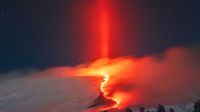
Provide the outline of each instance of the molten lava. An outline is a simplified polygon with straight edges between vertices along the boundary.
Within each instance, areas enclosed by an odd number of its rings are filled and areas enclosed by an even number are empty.
[[[99,110],[104,110],[112,108],[116,108],[119,104],[121,102],[116,99],[111,98],[113,97],[109,97],[109,91],[106,91],[106,87],[107,89],[106,84],[108,83],[109,79],[109,74],[105,73],[101,74],[103,75],[103,81],[100,85],[100,93],[98,97],[97,96],[96,100],[93,101],[92,105],[91,105],[87,108],[90,108],[100,106],[104,106]]]
[[[104,79],[102,83],[101,82],[101,87],[100,88],[101,92],[105,93],[104,94],[104,97],[107,98],[109,97],[107,97],[108,93],[105,89],[106,88],[106,84],[109,80],[109,75],[106,73],[104,73],[103,77]]]
[[[115,104],[111,107],[113,108],[116,108],[119,104],[121,102],[116,99],[112,99],[114,98],[108,96],[109,92],[108,92],[105,90],[107,82],[109,81],[109,74],[105,73],[104,73],[103,78],[104,76],[104,79],[102,83],[101,82],[101,86],[100,89],[103,94],[104,98],[108,99],[109,100],[114,101]],[[109,108],[110,108],[110,107],[109,106]]]

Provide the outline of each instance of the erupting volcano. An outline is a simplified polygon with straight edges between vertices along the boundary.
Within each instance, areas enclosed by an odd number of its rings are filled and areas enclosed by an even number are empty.
[[[97,6],[99,9],[99,27],[100,37],[99,35],[101,42],[101,56],[104,58],[108,58],[109,56],[109,12],[108,14],[109,10],[108,1],[104,0],[98,0],[98,4]],[[120,102],[118,100],[114,99],[113,98],[109,96],[109,92],[107,90],[106,92],[106,87],[107,83],[109,80],[110,79],[110,75],[104,71],[103,70],[101,74],[103,78],[103,81],[100,86],[100,93],[97,99],[92,102],[92,105],[89,106],[89,108],[98,106],[102,106],[103,105],[107,107],[102,109],[101,110],[109,108],[116,108],[117,106]]]
[[[0,108],[0,112],[164,112],[164,106],[167,112],[200,112],[200,34],[199,9],[200,0],[106,0],[1,0],[0,5]]]
[[[117,29],[112,25],[117,26],[117,25],[113,24],[116,22],[115,17],[115,7],[118,5],[113,2],[114,1],[104,0],[95,0],[88,3],[87,1],[82,7],[82,5],[78,5],[77,11],[78,9],[80,15],[84,15],[83,17],[87,16],[85,21],[83,22],[90,23],[83,27],[85,27],[86,31],[89,35],[88,38],[91,39],[87,43],[90,55],[86,57],[90,59],[94,59],[97,61],[89,63],[89,65],[83,66],[75,70],[76,72],[78,69],[78,73],[71,73],[80,76],[85,76],[100,77],[102,78],[101,83],[97,88],[98,88],[99,96],[87,107],[94,109],[98,108],[98,110],[103,110],[111,108],[118,108],[121,103],[122,94],[118,92],[116,95],[116,87],[117,89],[116,83],[118,84],[118,79],[117,82],[114,78],[119,75],[118,71],[122,65],[118,65],[121,61],[113,62],[115,61],[109,58],[112,56],[111,53],[113,49],[111,49],[114,45],[115,44],[111,43],[114,39],[111,37],[114,37],[113,34]],[[115,38],[115,43],[117,41]]]

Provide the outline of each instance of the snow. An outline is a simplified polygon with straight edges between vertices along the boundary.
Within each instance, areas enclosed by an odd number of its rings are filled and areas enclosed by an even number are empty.
[[[88,78],[72,78],[54,77],[50,77],[46,76],[42,77],[35,77],[29,76],[31,77],[26,77],[14,78],[4,79],[0,80],[0,112],[80,112],[84,111],[87,107],[87,106],[96,96],[96,94],[91,86],[92,79]]]

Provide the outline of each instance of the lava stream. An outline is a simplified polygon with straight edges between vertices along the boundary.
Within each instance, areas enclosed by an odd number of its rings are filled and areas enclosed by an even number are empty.
[[[115,105],[110,108],[115,108],[119,105],[120,101],[116,101],[118,100],[112,98],[108,96],[108,92],[106,92],[105,87],[106,89],[106,84],[109,80],[109,75],[106,73],[104,73],[103,77],[104,79],[102,83],[101,82],[101,86],[100,89],[103,94],[103,96],[107,99],[111,100],[115,102]]]
[[[109,78],[109,74],[105,73],[102,74],[103,78],[103,81],[100,86],[100,93],[98,97],[94,100],[92,105],[88,107],[91,108],[93,107],[104,106],[100,108],[100,112],[102,110],[106,110],[112,108],[117,108],[120,103],[120,101],[118,101],[118,100],[111,97],[110,98],[108,94],[110,93],[107,91],[106,92],[107,84],[108,83],[110,76]]]

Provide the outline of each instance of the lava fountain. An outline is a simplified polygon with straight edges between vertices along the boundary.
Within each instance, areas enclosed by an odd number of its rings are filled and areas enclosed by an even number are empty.
[[[106,59],[109,55],[109,12],[108,14],[109,10],[108,11],[109,7],[108,9],[109,5],[108,7],[108,1],[104,0],[98,0],[97,4],[98,2],[99,11],[98,9],[99,13],[99,25],[100,35],[99,33],[101,40],[100,38],[101,42],[101,53],[102,57],[106,57]]]
[[[97,67],[90,66],[89,68],[88,66],[79,70],[77,74],[81,74],[85,76],[87,76],[102,77],[102,81],[99,88],[99,96],[92,103],[88,108],[91,108],[100,107],[100,111],[101,110],[112,108],[117,108],[121,101],[120,100],[121,95],[113,95],[112,90],[109,85],[113,80],[113,76],[118,74],[109,71],[111,71],[119,68],[111,68],[111,69],[108,67],[110,62],[109,55],[110,57],[110,52],[111,30],[113,30],[111,27],[112,21],[113,21],[111,16],[112,6],[111,8],[113,2],[112,2],[108,0],[96,0],[90,2],[92,5],[83,8],[84,12],[82,13],[87,12],[89,18],[91,24],[92,28],[90,31],[91,35],[92,35],[94,36],[92,40],[96,41],[91,44],[89,45],[94,45],[92,44],[95,43],[95,52],[97,51],[98,56],[100,61],[97,62],[95,66]],[[84,11],[89,7],[93,7],[88,11]],[[95,63],[90,63],[93,64]]]
[[[109,10],[108,1],[106,0],[98,0],[99,14],[99,28],[101,44],[101,54],[103,58],[108,58],[109,56]],[[100,94],[96,100],[93,103],[90,107],[92,107],[100,105],[111,105],[106,108],[102,108],[104,109],[111,108],[116,108],[119,103],[121,103],[116,99],[111,98],[113,97],[109,97],[109,92],[106,91],[106,86],[110,78],[110,74],[105,71],[100,71],[103,78],[103,81],[100,86]]]
[[[98,0],[98,5],[97,5],[99,9],[99,28],[101,44],[101,54],[103,58],[108,58],[109,56],[109,23],[109,10],[108,1],[106,0]],[[116,99],[112,98],[114,97],[109,96],[109,91],[106,90],[107,86],[108,81],[109,83],[110,78],[110,74],[107,72],[103,70],[101,71],[99,71],[101,76],[103,77],[103,81],[100,86],[100,93],[98,97],[94,102],[93,100],[93,104],[88,107],[92,107],[104,105],[107,105],[107,107],[100,109],[102,110],[110,108],[115,108],[119,105],[120,101]],[[109,63],[107,62],[105,61],[105,63]]]

